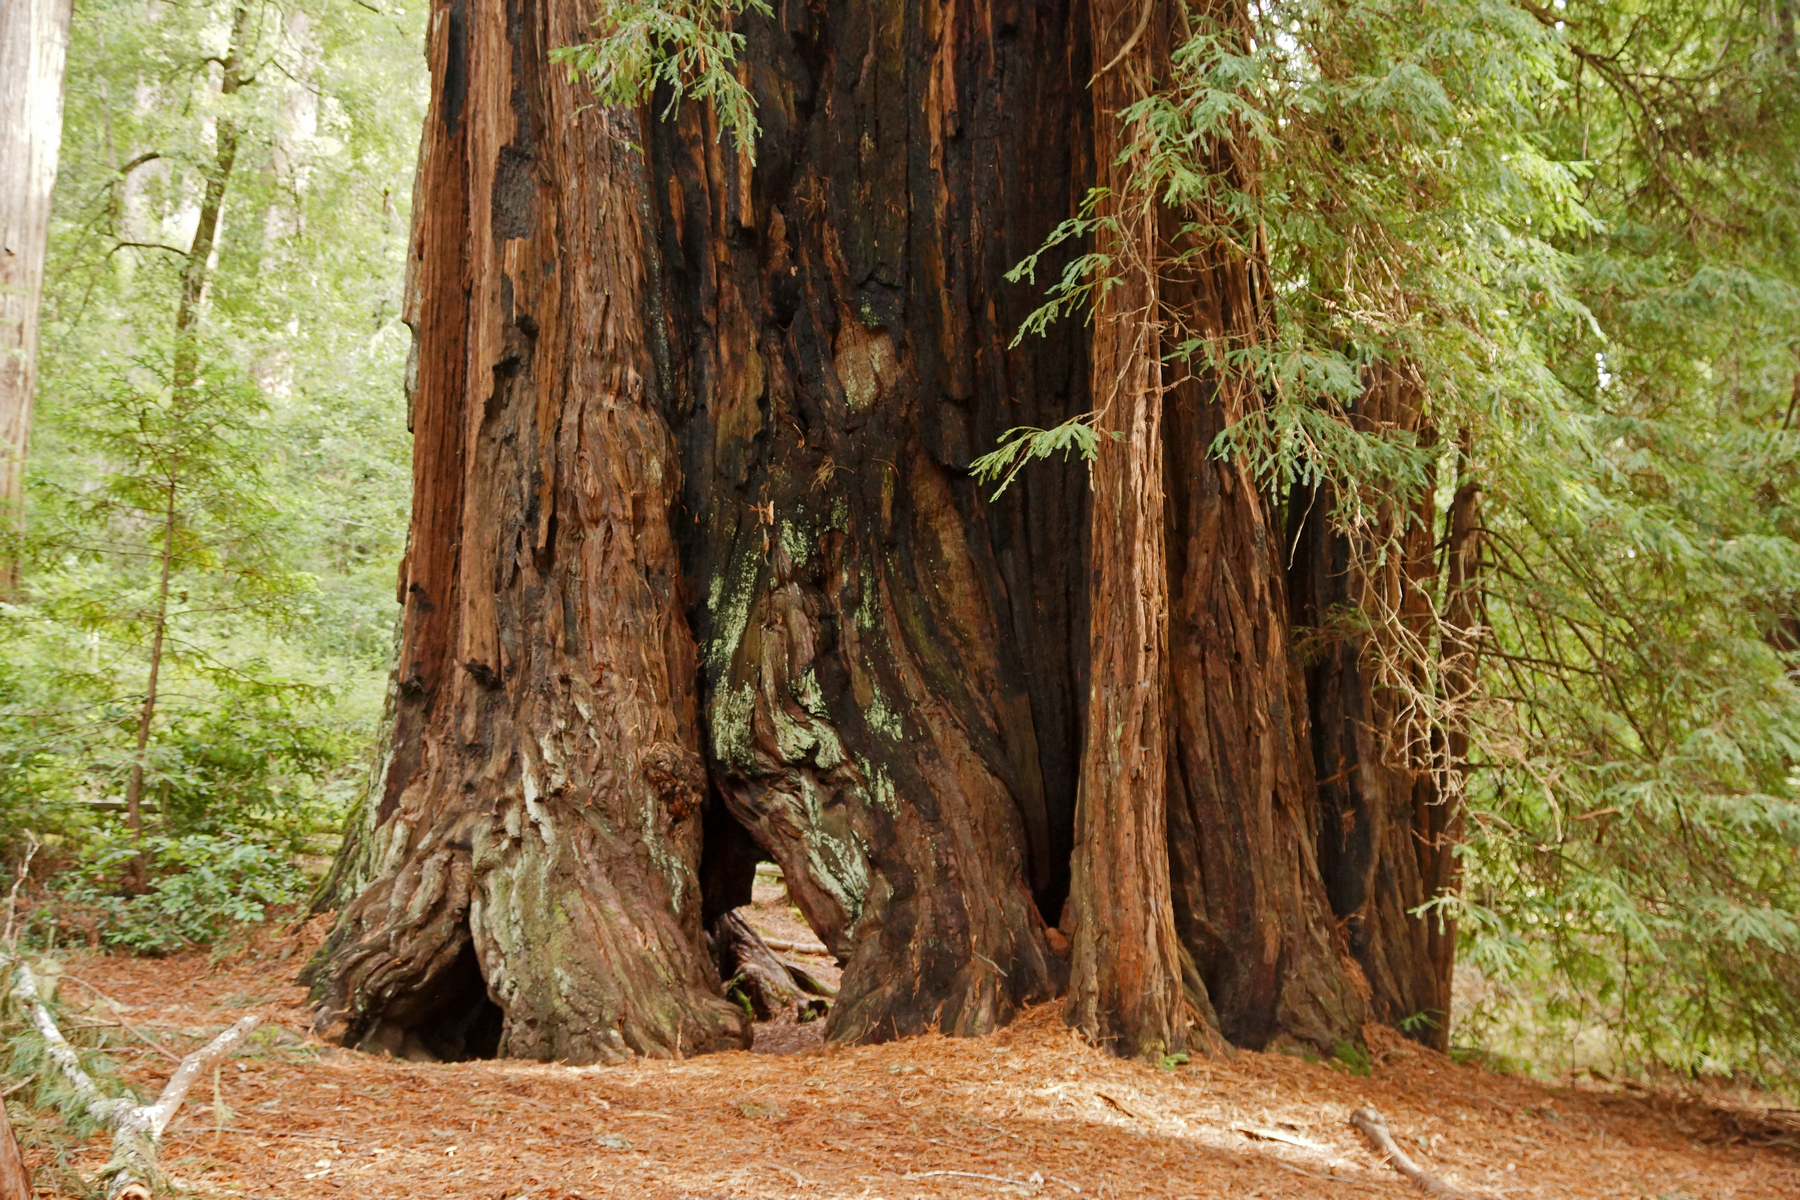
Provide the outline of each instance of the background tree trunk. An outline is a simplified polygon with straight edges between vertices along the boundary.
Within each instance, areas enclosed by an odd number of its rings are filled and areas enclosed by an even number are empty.
[[[0,526],[7,534],[21,527],[24,471],[28,447],[39,338],[39,325],[51,201],[57,170],[62,128],[63,88],[72,8],[70,0],[6,0],[0,7]],[[13,597],[20,585],[18,561],[10,551],[0,546],[0,599]]]
[[[1358,550],[1331,519],[1336,496],[1324,485],[1297,488],[1290,499],[1288,583],[1293,624],[1307,640],[1304,672],[1313,764],[1318,777],[1318,853],[1331,910],[1344,924],[1352,951],[1370,984],[1373,1016],[1440,1050],[1448,1047],[1449,965],[1440,918],[1410,915],[1444,887],[1450,855],[1440,841],[1454,801],[1440,795],[1437,758],[1444,752],[1417,697],[1432,685],[1420,656],[1432,649],[1434,596],[1441,590],[1434,543],[1437,527],[1433,481],[1429,480],[1409,506],[1381,500],[1368,544],[1397,547],[1378,562]],[[1350,417],[1364,431],[1384,430],[1413,435],[1428,446],[1436,437],[1423,414],[1419,390],[1400,367],[1377,366]]]
[[[545,55],[590,35],[581,11],[531,0],[444,0],[434,6],[428,46],[435,92],[422,143],[406,316],[416,332],[410,403],[416,447],[414,519],[401,582],[405,608],[393,737],[370,823],[369,884],[346,907],[315,976],[324,1030],[343,1042],[453,1058],[494,1053],[584,1062],[746,1045],[745,1015],[724,1000],[701,931],[699,810],[705,787],[696,715],[694,646],[683,617],[677,556],[668,521],[679,478],[677,449],[654,407],[659,381],[651,350],[647,185],[637,115],[601,107]]]
[[[667,356],[661,367],[687,470],[679,530],[701,644],[710,765],[722,801],[783,871],[796,904],[846,968],[827,1031],[835,1039],[876,1039],[925,1031],[981,1033],[1060,989],[1065,967],[1049,950],[1043,911],[1056,914],[1065,896],[1078,732],[1082,487],[1072,473],[1046,473],[990,506],[965,470],[1008,426],[1056,421],[1087,406],[1080,335],[1006,345],[1037,298],[1000,278],[1072,211],[1086,182],[1083,32],[1062,4],[931,3],[779,5],[775,20],[746,18],[744,68],[763,128],[754,161],[717,136],[698,106],[653,131]]]

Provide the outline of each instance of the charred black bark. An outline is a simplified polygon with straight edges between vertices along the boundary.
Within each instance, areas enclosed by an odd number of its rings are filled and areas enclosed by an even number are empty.
[[[1064,966],[1047,948],[1042,910],[1054,920],[1066,891],[1078,733],[1083,488],[1075,472],[1043,472],[993,506],[967,476],[967,464],[1014,424],[1049,424],[1087,407],[1081,337],[1008,345],[1035,297],[1000,278],[1071,212],[1086,184],[1081,25],[1061,4],[783,5],[776,21],[746,21],[745,68],[763,128],[754,166],[694,110],[654,134],[663,379],[685,466],[680,538],[703,667],[710,767],[727,805],[783,870],[795,901],[847,969],[829,1029],[834,1038],[883,1038],[927,1029],[979,1033],[1060,989]]]

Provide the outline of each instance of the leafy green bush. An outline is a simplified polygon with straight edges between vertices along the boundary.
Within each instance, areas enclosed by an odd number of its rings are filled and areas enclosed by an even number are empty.
[[[147,954],[163,954],[210,943],[233,925],[262,921],[269,907],[294,903],[304,897],[310,880],[295,868],[286,852],[236,833],[146,837],[142,846],[149,865],[147,890],[136,894],[121,886],[128,863],[139,853],[135,844],[121,837],[84,846],[68,882],[53,889],[49,917],[62,926],[89,927],[101,943]]]

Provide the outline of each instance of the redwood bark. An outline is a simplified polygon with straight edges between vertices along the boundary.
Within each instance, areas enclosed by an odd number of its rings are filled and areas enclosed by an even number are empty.
[[[1168,679],[1168,580],[1164,504],[1164,393],[1158,263],[1162,252],[1158,202],[1148,191],[1138,155],[1121,155],[1136,139],[1120,113],[1154,89],[1157,69],[1169,60],[1170,13],[1160,4],[1146,8],[1131,0],[1093,0],[1090,11],[1094,47],[1106,64],[1092,85],[1098,186],[1108,189],[1095,214],[1104,223],[1095,250],[1112,257],[1116,282],[1094,305],[1092,375],[1102,445],[1089,470],[1092,492],[1088,726],[1076,819],[1072,901],[1072,969],[1067,1018],[1090,1040],[1124,1056],[1156,1058],[1185,1048],[1188,1023],[1171,893],[1167,807],[1169,735],[1165,722]]]
[[[1359,1040],[1368,1012],[1368,988],[1331,913],[1317,853],[1316,783],[1307,749],[1307,711],[1287,614],[1279,532],[1270,501],[1244,463],[1212,453],[1217,435],[1263,402],[1248,378],[1194,356],[1170,392],[1166,436],[1171,624],[1169,836],[1174,907],[1181,943],[1192,971],[1188,989],[1230,1043],[1254,1048],[1298,1043],[1329,1051],[1342,1042]],[[1165,304],[1177,319],[1163,343],[1164,356],[1179,360],[1178,342],[1198,338],[1214,349],[1216,362],[1264,337],[1266,276],[1259,260],[1219,238],[1199,247],[1171,221],[1168,237],[1185,252],[1164,283]],[[1211,168],[1241,190],[1255,187],[1254,166],[1243,146],[1221,140],[1210,149]],[[1234,4],[1220,4],[1211,17],[1226,32],[1241,27]],[[1225,219],[1218,213],[1194,213],[1212,224]],[[1247,232],[1236,244],[1256,247]]]
[[[0,1102],[0,1200],[31,1200],[33,1193],[29,1173],[24,1165],[18,1143],[3,1102]]]
[[[773,20],[746,19],[743,66],[763,128],[753,164],[694,109],[653,131],[667,393],[687,468],[680,533],[701,646],[710,768],[724,805],[781,867],[796,905],[846,968],[827,1034],[862,1041],[921,1032],[982,1033],[1059,990],[1065,967],[1049,950],[1042,910],[1056,914],[1065,895],[1079,719],[1081,481],[1049,473],[991,506],[965,470],[1010,425],[1052,423],[1087,407],[1080,335],[1007,347],[1035,296],[1000,279],[1073,209],[1086,183],[1084,36],[1065,6],[938,0],[916,5],[782,4]]]
[[[1189,1013],[1234,1043],[1259,1048],[1277,1040],[1328,1049],[1358,1037],[1367,1012],[1367,988],[1331,916],[1315,849],[1314,781],[1306,753],[1306,715],[1294,668],[1271,505],[1244,464],[1211,453],[1216,435],[1262,401],[1247,379],[1180,350],[1197,338],[1225,356],[1263,337],[1257,292],[1267,285],[1256,259],[1215,238],[1202,245],[1188,226],[1222,221],[1221,214],[1151,208],[1135,245],[1111,248],[1125,270],[1096,315],[1094,378],[1125,382],[1110,402],[1142,394],[1127,440],[1103,446],[1095,466],[1093,694],[1077,860],[1075,967],[1070,1013],[1091,1034],[1134,1053],[1148,1053],[1185,1018],[1175,1004],[1184,991]],[[1166,72],[1175,13],[1110,0],[1095,4],[1096,44],[1129,46],[1118,66],[1095,82],[1097,158],[1116,213],[1130,214],[1137,165],[1105,142],[1104,116],[1140,97]],[[1254,168],[1241,147],[1223,139],[1208,149],[1209,167],[1240,190],[1255,187]],[[1228,34],[1240,23],[1236,4],[1224,2],[1187,14]],[[1144,764],[1107,761],[1114,749],[1103,728],[1141,739],[1129,745]],[[1156,705],[1119,703],[1133,680],[1155,680]],[[1111,987],[1116,1029],[1087,1016]],[[1130,555],[1109,551],[1130,537]],[[1109,358],[1109,335],[1122,341]]]
[[[658,373],[651,346],[647,175],[638,114],[599,107],[546,53],[590,36],[579,7],[528,0],[444,0],[433,7],[428,46],[435,91],[421,149],[406,315],[416,334],[409,390],[415,445],[415,514],[400,586],[405,605],[394,730],[358,857],[360,893],[347,904],[315,976],[323,1030],[342,1042],[447,1057],[497,1053],[583,1062],[747,1045],[745,1015],[724,1000],[702,937],[697,873],[704,774],[699,753],[695,647],[683,618],[679,566],[668,519],[680,476],[678,451],[657,409]]]
[[[1306,701],[1291,652],[1277,530],[1269,506],[1244,464],[1210,457],[1208,448],[1241,401],[1229,383],[1202,376],[1171,395],[1169,426],[1171,583],[1172,725],[1177,747],[1171,765],[1169,837],[1177,924],[1222,1034],[1234,1044],[1254,1048],[1295,1041],[1326,1050],[1358,1038],[1368,1015],[1368,990],[1330,910],[1318,859],[1315,779],[1307,751]],[[1220,289],[1227,317],[1240,291]],[[1242,267],[1222,266],[1222,272],[1242,277]]]
[[[1452,859],[1443,841],[1454,800],[1440,795],[1438,757],[1445,752],[1417,698],[1432,685],[1420,659],[1435,638],[1432,615],[1441,586],[1434,545],[1437,524],[1432,480],[1408,504],[1380,498],[1365,542],[1357,546],[1331,519],[1336,497],[1327,485],[1298,488],[1290,498],[1288,579],[1293,624],[1307,642],[1304,672],[1313,764],[1318,777],[1318,854],[1332,912],[1343,922],[1352,952],[1370,983],[1373,1017],[1440,1049],[1447,1046],[1452,935],[1438,918],[1411,915],[1444,888]],[[1350,417],[1359,429],[1433,440],[1417,388],[1400,368],[1377,366]],[[1384,557],[1369,553],[1373,546],[1388,547]]]
[[[39,338],[40,313],[52,193],[57,172],[62,122],[64,76],[72,10],[70,0],[8,0],[0,6],[0,530],[13,534],[22,524],[24,470],[28,447]],[[0,597],[12,597],[20,584],[15,555],[0,548]]]

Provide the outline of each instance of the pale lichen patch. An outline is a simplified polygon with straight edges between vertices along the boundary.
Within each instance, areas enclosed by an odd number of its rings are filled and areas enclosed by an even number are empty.
[[[812,668],[807,668],[791,686],[792,693],[804,709],[813,716],[824,719],[829,715],[816,673]]]
[[[855,614],[855,621],[858,629],[869,630],[875,629],[878,619],[876,596],[876,583],[873,571],[865,564],[859,572],[860,594],[858,605]]]
[[[893,816],[899,816],[897,791],[890,775],[885,766],[873,763],[859,754],[855,761],[865,777],[868,796],[876,805]]]
[[[521,755],[521,780],[525,811],[538,831],[546,848],[554,845],[554,835],[551,820],[548,811],[538,803],[541,793],[531,757],[527,755]]]
[[[707,651],[707,664],[715,670],[723,670],[737,651],[747,630],[759,568],[754,556],[745,555],[738,563],[737,578],[731,584]]]
[[[722,764],[735,770],[748,773],[754,769],[754,732],[752,726],[755,704],[755,690],[748,682],[736,687],[726,687],[715,697],[710,715],[714,757]]]
[[[803,773],[800,778],[801,796],[806,818],[802,825],[804,842],[813,880],[831,895],[852,924],[860,915],[871,882],[865,849],[853,832],[847,831],[842,836],[834,836],[826,831],[825,815],[817,784]]]
[[[866,710],[865,715],[870,727],[890,740],[896,742],[902,741],[905,734],[900,715],[888,706],[878,684],[871,674],[869,682],[872,698]]]
[[[804,565],[810,553],[811,548],[804,531],[796,522],[784,518],[779,525],[779,534],[781,545],[791,562],[796,566]]]

